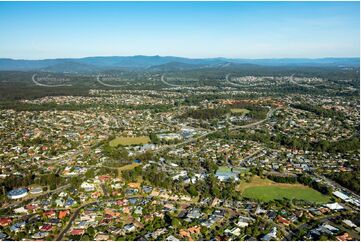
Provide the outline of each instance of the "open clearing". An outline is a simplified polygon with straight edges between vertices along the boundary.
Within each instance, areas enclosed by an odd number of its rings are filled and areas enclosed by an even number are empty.
[[[133,164],[129,164],[118,168],[119,173],[120,172],[128,170],[131,170],[140,165],[137,163],[131,163]]]
[[[309,187],[299,184],[277,183],[267,179],[262,179],[258,177],[252,177],[249,183],[242,181],[237,188],[245,198],[256,199],[267,202],[272,200],[285,198],[290,199],[294,199],[308,201],[318,203],[325,203],[329,201],[328,197]]]
[[[130,137],[120,136],[122,137],[117,137],[109,142],[110,146],[115,147],[120,145],[124,146],[137,145],[143,144],[147,144],[150,142],[150,138],[148,136]]]
[[[240,108],[232,108],[234,109],[230,109],[231,113],[244,114],[246,114],[250,112],[249,110]]]

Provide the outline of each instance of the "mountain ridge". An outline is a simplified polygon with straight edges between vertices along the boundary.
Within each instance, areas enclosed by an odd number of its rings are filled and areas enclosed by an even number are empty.
[[[225,58],[221,57],[209,58],[191,58],[172,56],[154,56],[137,55],[133,56],[97,56],[77,58],[62,58],[35,60],[0,58],[0,71],[41,71],[64,72],[88,72],[124,68],[135,70],[137,69],[159,71],[192,69],[203,68],[218,68],[224,65],[244,65],[273,66],[318,67],[331,67],[352,68],[360,66],[360,58],[354,57],[347,57],[337,58],[333,57],[321,58],[269,58],[257,59],[235,58]]]

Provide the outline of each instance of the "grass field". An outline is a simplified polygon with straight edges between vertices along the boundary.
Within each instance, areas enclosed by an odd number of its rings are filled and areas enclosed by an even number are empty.
[[[309,187],[305,186],[301,184],[297,184],[277,183],[267,179],[262,179],[258,177],[253,177],[249,183],[243,181],[238,187],[238,189],[244,197],[252,199],[258,199],[264,201],[268,201],[285,198],[290,199],[294,199],[308,201],[318,203],[325,203],[329,201],[328,197],[323,195],[317,191]]]
[[[132,163],[127,165],[126,165],[118,168],[119,173],[120,172],[133,169],[138,166],[140,165],[137,163]]]
[[[120,145],[124,146],[135,145],[146,144],[150,142],[150,138],[147,136],[132,137],[128,137],[120,136],[122,137],[117,137],[109,142],[110,146],[115,147]]]
[[[249,110],[240,108],[232,108],[234,109],[230,109],[231,113],[244,114],[246,114],[250,112]]]
[[[221,166],[217,168],[219,169],[216,171],[221,172],[231,172],[231,168],[225,166]]]

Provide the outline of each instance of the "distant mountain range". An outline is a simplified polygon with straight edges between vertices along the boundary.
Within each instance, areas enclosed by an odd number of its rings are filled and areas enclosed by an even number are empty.
[[[266,59],[241,59],[219,58],[208,58],[198,59],[178,57],[168,56],[145,56],[140,55],[136,56],[120,56],[98,57],[72,58],[55,59],[33,60],[12,59],[6,58],[0,58],[0,71],[39,71],[62,72],[81,73],[96,72],[110,70],[119,70],[123,69],[128,70],[166,71],[176,71],[196,69],[215,68],[245,68],[248,66],[275,66],[280,67],[284,66],[307,67],[327,67],[350,68],[358,68],[360,65],[360,58],[320,58],[316,59],[296,58]]]

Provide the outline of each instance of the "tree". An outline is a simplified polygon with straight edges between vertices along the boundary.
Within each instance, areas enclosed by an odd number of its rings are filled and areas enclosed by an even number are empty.
[[[178,228],[182,226],[181,222],[176,218],[172,218],[172,219],[171,223],[174,228]]]
[[[199,196],[198,195],[198,194],[197,190],[195,186],[191,184],[191,185],[188,186],[187,190],[189,194],[193,197]]]

